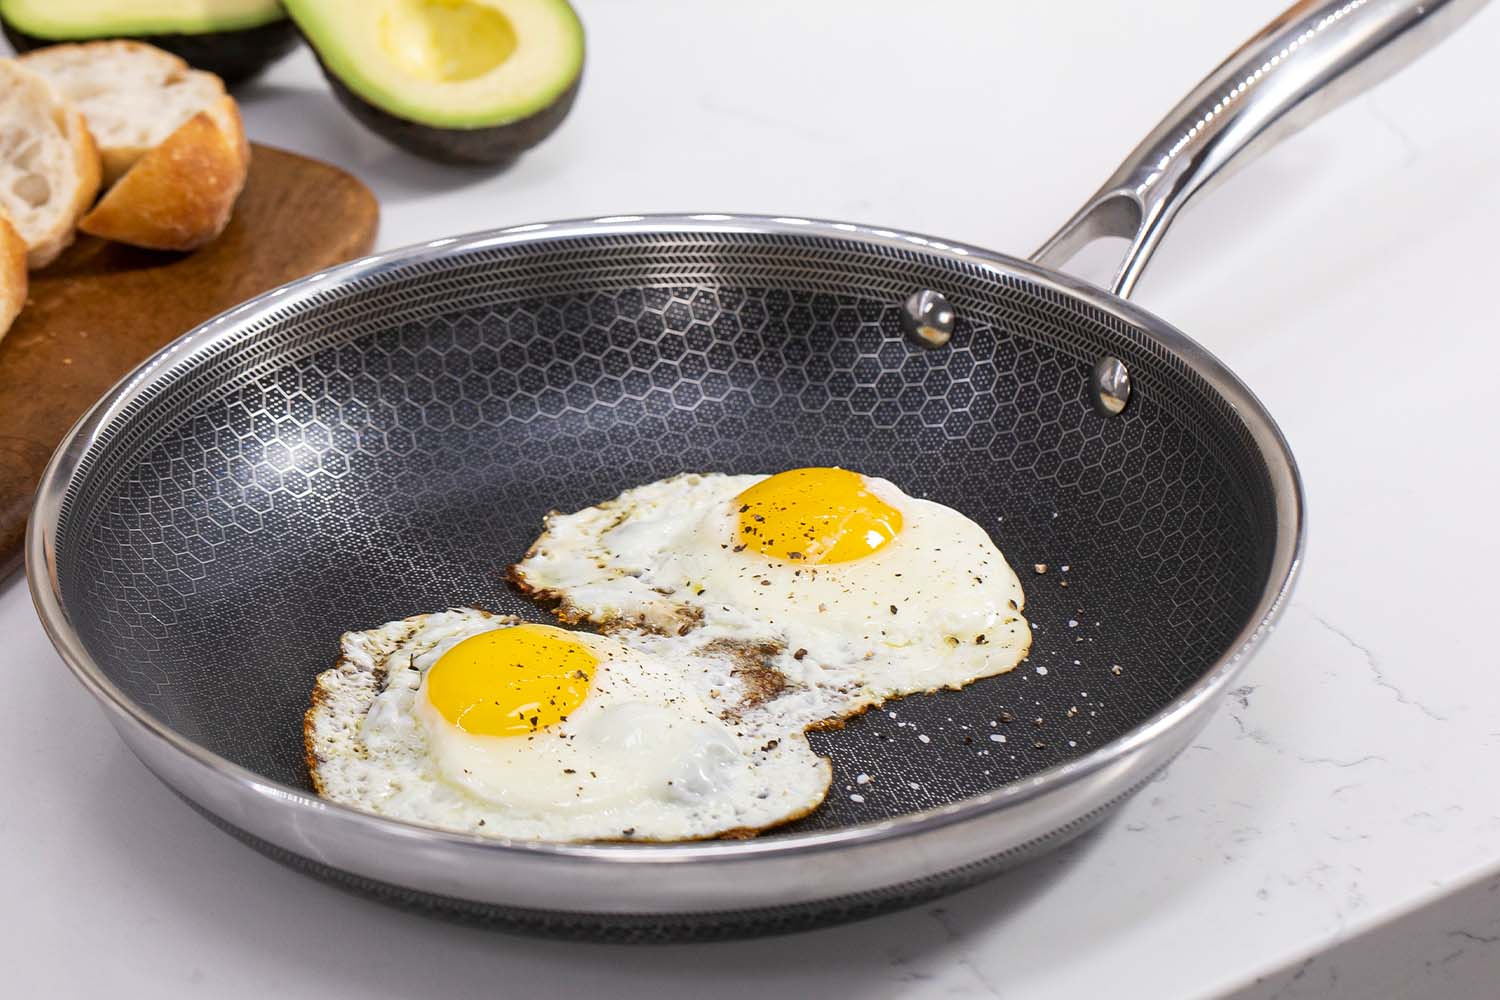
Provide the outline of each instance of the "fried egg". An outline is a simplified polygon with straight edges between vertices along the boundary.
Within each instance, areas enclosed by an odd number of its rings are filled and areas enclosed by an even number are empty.
[[[316,790],[327,798],[389,817],[503,838],[556,841],[615,839],[671,841],[749,834],[804,815],[824,800],[831,777],[830,764],[811,750],[799,721],[766,710],[732,657],[708,654],[687,670],[671,658],[685,651],[667,646],[633,648],[615,638],[531,624],[473,609],[453,609],[344,634],[339,664],[319,676],[303,729],[308,765]]]
[[[954,687],[1011,670],[1026,656],[1031,639],[1020,581],[984,528],[946,505],[907,495],[890,482],[837,468],[804,468],[771,475],[686,474],[629,490],[614,499],[575,513],[548,515],[543,533],[510,576],[533,596],[557,602],[557,614],[566,622],[590,621],[616,634],[698,637],[700,648],[720,643],[778,651],[773,659],[788,694],[809,689],[837,693],[835,719],[895,696]]]

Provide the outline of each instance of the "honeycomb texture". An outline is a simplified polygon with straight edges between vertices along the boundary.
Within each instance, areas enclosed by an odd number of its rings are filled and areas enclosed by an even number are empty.
[[[66,610],[102,671],[158,719],[231,761],[292,787],[309,788],[301,756],[300,724],[314,676],[334,662],[340,632],[464,603],[547,621],[503,582],[503,569],[527,548],[548,509],[576,509],[680,471],[767,472],[804,465],[837,465],[888,478],[909,492],[951,505],[986,527],[1020,574],[1036,639],[1031,658],[1014,672],[957,691],[905,699],[812,738],[836,765],[829,802],[791,830],[867,821],[959,800],[1089,752],[1141,723],[1193,683],[1246,625],[1264,586],[1275,529],[1267,474],[1238,419],[1197,374],[1136,328],[1025,278],[928,252],[811,237],[725,234],[593,237],[471,249],[404,264],[250,315],[229,334],[170,366],[92,442],[59,524],[58,562]],[[902,339],[898,305],[916,287],[943,290],[960,317],[949,347],[925,351]],[[1123,416],[1102,419],[1088,406],[1088,372],[1105,351],[1131,366],[1136,393]]]

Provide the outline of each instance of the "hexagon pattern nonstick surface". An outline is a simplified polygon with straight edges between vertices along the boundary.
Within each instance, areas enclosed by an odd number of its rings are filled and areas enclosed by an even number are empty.
[[[314,675],[334,662],[340,632],[462,603],[550,620],[507,587],[502,572],[532,542],[548,509],[573,510],[680,471],[768,472],[804,465],[839,465],[891,479],[907,491],[951,505],[988,528],[1023,580],[1036,645],[1020,669],[960,691],[908,698],[813,739],[835,761],[835,787],[824,807],[791,829],[823,828],[916,810],[988,790],[1096,748],[1156,712],[1199,676],[1246,623],[1264,581],[1274,529],[1266,476],[1236,416],[1184,365],[1129,325],[1024,279],[918,251],[780,235],[622,235],[473,250],[368,276],[343,289],[301,298],[181,363],[96,440],[63,510],[57,552],[67,611],[103,671],[156,717],[228,759],[285,784],[307,788],[299,729]],[[914,287],[944,290],[960,316],[950,348],[924,351],[902,339],[897,306]],[[1089,369],[1106,349],[1131,365],[1137,391],[1124,416],[1100,419],[1086,400]]]

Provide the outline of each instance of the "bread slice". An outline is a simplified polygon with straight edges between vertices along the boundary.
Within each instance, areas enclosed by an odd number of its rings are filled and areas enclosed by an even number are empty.
[[[120,40],[62,44],[35,50],[18,57],[23,66],[42,75],[81,110],[100,150],[106,187],[112,184],[149,150],[161,144],[194,115],[209,110],[227,94],[221,80],[212,74],[194,70],[177,56],[142,42]]]
[[[89,207],[98,191],[100,179],[99,155],[81,114],[42,77],[9,60],[0,60],[0,207],[28,248],[28,266],[33,269],[47,265],[74,240],[76,219]]]
[[[25,303],[28,288],[27,246],[7,217],[0,215],[0,339],[3,339]]]
[[[106,239],[152,249],[188,251],[212,241],[225,227],[248,174],[248,149],[234,101],[226,95],[213,109],[195,114],[160,145],[144,154],[79,223],[80,230]]]

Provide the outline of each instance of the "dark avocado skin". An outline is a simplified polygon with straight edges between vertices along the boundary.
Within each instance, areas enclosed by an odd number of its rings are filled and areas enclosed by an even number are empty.
[[[143,36],[101,35],[97,38],[122,39],[143,42],[174,53],[195,68],[217,74],[228,87],[244,82],[256,76],[295,47],[300,37],[290,19],[283,19],[252,28],[196,34],[159,34]],[[22,32],[0,17],[0,24],[5,36],[18,53],[62,43],[87,41],[99,39],[47,39]]]
[[[442,163],[499,166],[508,165],[521,153],[545,139],[560,125],[572,106],[582,78],[582,72],[551,104],[527,117],[504,125],[472,129],[459,129],[431,126],[393,115],[369,103],[348,89],[319,59],[319,64],[337,100],[361,123],[390,142],[419,156]]]

